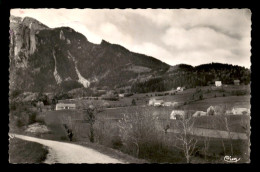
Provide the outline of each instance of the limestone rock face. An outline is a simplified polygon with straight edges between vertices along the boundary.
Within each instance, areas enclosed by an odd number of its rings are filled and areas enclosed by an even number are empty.
[[[28,61],[29,55],[31,55],[35,52],[36,48],[37,41],[35,36],[39,30],[49,28],[36,20],[28,17],[26,17],[23,19],[17,17],[11,16],[10,19],[10,55],[14,57],[14,62],[16,65],[16,67],[20,68],[20,67],[24,68],[28,67]]]
[[[67,91],[83,87],[87,88],[92,85],[99,86],[99,85],[113,87],[116,85],[131,84],[135,80],[130,80],[138,76],[137,70],[148,75],[164,68],[168,68],[170,66],[154,58],[140,54],[134,53],[119,45],[113,44],[103,40],[100,44],[94,44],[88,41],[85,36],[68,27],[53,28],[49,28],[35,19],[27,17],[22,18],[10,16],[10,90],[18,89],[31,92],[60,90]],[[138,66],[138,69],[132,70],[124,72],[129,65]]]
[[[180,86],[193,87],[209,84],[217,78],[223,78],[223,82],[233,82],[231,76],[241,79],[241,83],[249,83],[251,73],[249,69],[232,65],[215,63],[200,65],[195,67],[184,64],[180,64],[175,66],[171,66],[153,57],[132,52],[122,46],[116,44],[112,44],[104,40],[99,44],[93,44],[83,35],[68,27],[50,28],[36,20],[29,17],[22,18],[10,16],[10,76],[9,85],[10,90],[14,90],[18,89],[30,92],[36,92],[43,91],[50,92],[60,90],[67,92],[74,89],[92,87],[100,88],[105,87],[109,89],[122,88],[129,88],[136,92],[156,91],[158,88],[164,90],[164,86],[172,89]]]
[[[61,40],[65,40],[65,37],[63,31],[61,29],[60,34],[60,38]]]

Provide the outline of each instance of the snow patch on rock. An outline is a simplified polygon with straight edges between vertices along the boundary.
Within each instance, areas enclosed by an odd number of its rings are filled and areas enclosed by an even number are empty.
[[[34,31],[31,31],[30,38],[30,52],[29,50],[30,54],[33,54],[35,52],[36,48],[36,42],[35,35]]]
[[[53,55],[55,62],[54,76],[57,83],[58,84],[59,84],[63,81],[62,80],[60,76],[57,71],[56,62],[56,58],[53,50]]]
[[[75,69],[79,79],[78,78],[78,82],[82,84],[85,88],[88,88],[90,84],[90,81],[89,81],[82,76],[79,71],[77,67],[77,62],[75,58],[75,56],[74,58],[68,50],[68,56],[69,60],[71,57],[75,64]]]
[[[77,68],[75,64],[75,66],[76,72],[78,76],[79,80],[77,81],[80,83],[86,88],[88,88],[90,84],[90,82],[86,79],[83,77],[82,77]]]
[[[63,31],[61,29],[60,34],[60,38],[61,40],[65,40],[65,37]]]

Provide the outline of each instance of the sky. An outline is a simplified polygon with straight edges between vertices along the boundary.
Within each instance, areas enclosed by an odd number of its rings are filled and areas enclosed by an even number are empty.
[[[102,39],[114,44],[120,44],[131,51],[152,56],[168,64],[173,65],[184,63],[194,66],[207,63],[217,62],[243,66],[249,68],[251,65],[250,59],[251,53],[251,11],[247,9],[156,9],[98,9],[11,9],[11,15],[22,17],[28,16],[36,19],[51,28],[66,26],[70,27],[86,36],[89,41],[99,45]]]

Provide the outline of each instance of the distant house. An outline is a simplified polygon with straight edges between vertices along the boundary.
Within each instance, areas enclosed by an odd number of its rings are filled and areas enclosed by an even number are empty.
[[[207,114],[207,112],[201,111],[197,111],[191,116],[193,117],[206,116]]]
[[[163,100],[155,100],[154,105],[155,106],[163,106],[164,102]]]
[[[105,94],[106,92],[106,90],[97,90],[97,92],[101,94]]]
[[[234,80],[234,85],[240,85],[240,80]]]
[[[148,103],[149,106],[153,106],[155,101],[154,97],[153,99],[150,99]]]
[[[75,104],[67,103],[60,103],[56,104],[56,110],[72,109],[76,109],[76,105]]]
[[[170,115],[170,119],[175,120],[179,117],[179,118],[183,118],[185,116],[185,112],[182,110],[173,110]]]
[[[122,98],[124,97],[124,94],[118,94],[119,97]]]
[[[235,115],[241,115],[246,114],[250,114],[250,110],[246,108],[233,108],[232,110],[232,114]]]
[[[215,81],[215,86],[218,87],[222,86],[222,82],[220,81]]]
[[[172,102],[166,102],[165,101],[164,106],[172,106]]]
[[[177,91],[178,91],[182,92],[184,89],[184,87],[177,87]]]
[[[173,106],[173,107],[178,105],[178,102],[164,102],[163,106]]]
[[[148,105],[151,106],[163,106],[164,102],[164,101],[160,99],[156,99],[152,98],[154,99],[150,99]]]

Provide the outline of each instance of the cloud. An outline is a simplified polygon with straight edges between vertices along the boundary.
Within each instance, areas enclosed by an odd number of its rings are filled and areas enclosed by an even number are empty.
[[[237,40],[233,38],[216,31],[210,28],[205,27],[195,28],[189,29],[189,30],[181,28],[171,27],[171,28],[167,30],[165,34],[162,36],[162,40],[165,44],[169,46],[173,46],[180,50],[198,50],[209,49],[224,48],[228,47],[237,46],[238,42]]]
[[[63,26],[71,27],[75,30],[85,35],[90,42],[99,43],[103,39],[109,42],[122,45],[129,49],[130,51],[134,51],[152,56],[172,65],[183,63],[194,65],[211,62],[218,62],[236,64],[248,67],[250,66],[251,16],[251,11],[247,9],[205,9],[201,10],[197,9],[129,9],[122,10],[118,9],[111,10],[107,9],[16,9],[11,10],[12,15],[23,17],[27,16],[35,18],[51,28]]]

